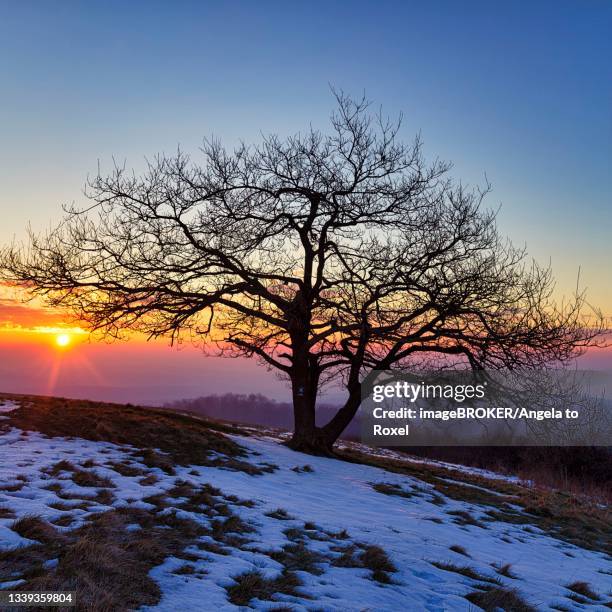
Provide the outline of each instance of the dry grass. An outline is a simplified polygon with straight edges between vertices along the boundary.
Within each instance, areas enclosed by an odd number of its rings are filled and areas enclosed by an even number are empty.
[[[10,508],[4,506],[0,506],[0,519],[13,518],[15,517],[15,512]]]
[[[73,482],[79,486],[85,487],[102,488],[115,488],[113,481],[106,477],[101,475],[94,470],[88,469],[82,469],[76,466],[71,462],[67,460],[61,460],[43,471],[50,476],[56,478],[63,473],[70,474]],[[87,467],[93,467],[93,462],[86,462]]]
[[[91,516],[85,525],[71,531],[63,531],[35,516],[24,517],[12,524],[12,529],[35,544],[0,553],[0,581],[24,579],[18,590],[77,590],[80,608],[89,612],[120,612],[158,603],[161,595],[158,585],[149,577],[150,570],[172,556],[194,562],[201,560],[201,556],[184,550],[195,543],[202,549],[223,554],[225,547],[237,547],[248,541],[244,536],[255,529],[232,512],[226,501],[230,499],[238,505],[252,505],[251,501],[223,495],[220,490],[209,485],[196,487],[180,479],[170,491],[146,499],[155,507],[149,511],[131,508],[114,509]],[[180,509],[196,510],[213,519],[210,528],[177,514]],[[201,579],[206,572],[200,568],[194,570],[191,563],[186,563],[175,571],[186,576],[193,574],[193,579]],[[64,515],[55,524],[69,526],[72,516]],[[57,558],[57,565],[50,568],[45,562]],[[73,508],[71,504],[59,502],[63,510]],[[204,543],[202,538],[214,538],[215,544]],[[63,465],[57,469],[65,472],[69,466]],[[134,524],[138,525],[138,529],[127,528]]]
[[[193,537],[202,533],[202,527],[196,523],[168,515],[160,515],[132,509],[119,509],[95,515],[87,525],[71,532],[59,532],[51,525],[36,517],[23,517],[11,527],[22,536],[42,543],[5,552],[0,555],[0,579],[8,579],[18,573],[27,580],[16,588],[20,590],[77,590],[80,608],[93,612],[130,610],[144,605],[155,605],[160,599],[159,587],[148,575],[149,571],[170,555],[180,555],[182,550],[192,543]],[[53,558],[60,559],[54,569],[44,569],[44,562]],[[130,532],[126,526],[135,523],[140,524],[140,529]]]
[[[376,581],[383,583],[387,583],[391,582],[389,574],[398,570],[390,560],[387,554],[381,547],[374,545],[368,545],[363,550],[359,558],[363,567],[367,568],[372,571],[371,578]]]
[[[74,522],[75,518],[74,516],[67,514],[66,514],[52,521],[53,524],[60,527],[68,527]]]
[[[322,531],[313,523],[307,522],[301,527],[291,527],[284,530],[284,534],[290,542],[280,551],[270,551],[265,553],[284,565],[287,570],[301,570],[318,575],[322,572],[324,563],[335,567],[356,568],[365,568],[371,570],[370,579],[385,584],[391,582],[390,574],[398,571],[385,551],[379,546],[356,542],[342,543],[350,538],[349,533],[345,530],[335,533]],[[307,548],[307,540],[326,542],[330,544],[329,553],[326,554]]]
[[[284,535],[291,541],[297,541],[303,539],[306,535],[303,529],[295,527],[291,527],[283,531]]]
[[[371,456],[353,449],[343,449],[337,453],[340,459],[378,467],[393,472],[410,476],[431,484],[439,495],[460,501],[488,507],[487,520],[503,521],[519,524],[531,524],[538,527],[551,536],[591,550],[612,554],[612,532],[609,527],[612,521],[610,508],[590,500],[561,491],[531,488],[501,480],[490,480],[478,475],[428,464],[415,463],[405,460]],[[467,524],[474,524],[469,517],[463,517]],[[475,523],[481,527],[487,526],[479,520]],[[522,507],[522,511],[515,510],[514,505]],[[449,478],[459,482],[448,482]],[[456,519],[461,522],[462,517]]]
[[[13,531],[22,537],[32,540],[38,541],[42,543],[61,543],[65,541],[65,536],[59,532],[51,525],[39,517],[34,515],[26,515],[13,522],[10,527]]]
[[[469,553],[467,551],[463,546],[459,545],[451,545],[448,549],[458,554],[468,557],[470,557]]]
[[[20,482],[17,483],[1,485],[0,487],[0,491],[3,491],[8,493],[17,492],[21,490],[24,486],[24,483],[20,481]]]
[[[314,470],[310,465],[306,464],[307,465],[300,466],[296,466],[290,469],[295,472],[298,473],[312,473],[315,471]]]
[[[387,554],[381,547],[374,545],[368,545],[357,542],[353,542],[349,544],[338,546],[332,546],[330,550],[340,554],[332,559],[332,565],[337,567],[354,568],[368,568],[371,572],[370,578],[383,584],[391,582],[390,574],[396,572],[397,569],[389,558]]]
[[[50,476],[54,477],[58,477],[62,472],[67,472],[72,473],[77,467],[71,462],[67,460],[62,460],[57,462],[48,468],[44,469],[43,471]]]
[[[21,407],[7,414],[3,427],[13,426],[27,431],[38,431],[52,437],[77,437],[89,440],[131,445],[140,449],[135,455],[149,467],[158,467],[172,474],[174,465],[215,465],[246,472],[254,475],[273,470],[273,466],[258,467],[246,461],[247,452],[223,433],[239,433],[234,427],[165,410],[78,400],[30,396],[6,396],[2,397],[19,399]]]
[[[265,513],[265,516],[279,520],[290,520],[295,519],[287,511],[281,508],[277,508],[276,510]]]
[[[280,593],[297,596],[300,595],[295,589],[301,585],[301,581],[294,573],[286,571],[274,579],[267,579],[261,572],[255,571],[250,571],[233,577],[235,584],[227,587],[228,599],[234,604],[240,606],[247,606],[252,599],[256,598],[262,600],[272,600],[275,594]]]
[[[123,462],[107,462],[106,466],[111,469],[123,476],[128,477],[144,476],[147,472],[138,466],[134,466],[125,461]]]
[[[58,554],[61,550],[61,546],[50,543],[45,544],[37,544],[0,551],[0,577],[4,580],[26,579],[46,573],[44,563]]]
[[[54,509],[61,511],[69,511],[77,509],[87,510],[90,506],[90,503],[84,501],[70,504],[65,502],[53,502],[48,504],[48,507]]]
[[[592,600],[599,601],[600,599],[599,595],[595,593],[589,584],[583,581],[576,581],[567,585],[566,584],[566,588],[575,593],[584,597]]]
[[[486,525],[481,521],[475,518],[470,512],[463,510],[454,510],[447,513],[453,517],[453,522],[461,526],[466,526],[466,525],[479,527],[480,528],[485,529]]]
[[[382,494],[403,497],[409,499],[415,496],[415,493],[411,490],[405,490],[401,485],[388,483],[372,483],[371,485],[374,490]]]
[[[492,587],[485,590],[472,592],[466,596],[469,601],[481,608],[486,612],[497,612],[500,610],[507,612],[536,612],[536,609],[527,603],[519,594],[515,589],[509,589],[501,587]]]
[[[508,563],[506,564],[494,564],[492,565],[498,574],[508,578],[514,579],[518,578],[512,570],[512,564]]]
[[[201,579],[207,572],[201,568],[201,555],[184,551],[189,544],[209,553],[226,554],[233,549],[248,545],[250,551],[256,538],[249,536],[257,530],[231,511],[230,503],[250,507],[253,502],[228,495],[211,485],[197,487],[187,481],[177,480],[172,490],[147,498],[154,507],[150,511],[123,508],[94,515],[87,524],[77,529],[62,532],[37,517],[26,517],[14,523],[13,528],[25,537],[37,541],[33,545],[0,554],[0,580],[23,578],[19,590],[77,590],[81,608],[90,612],[119,612],[157,603],[161,595],[157,586],[149,577],[149,571],[170,556],[188,560],[173,572],[188,579]],[[384,584],[391,582],[390,574],[397,570],[382,548],[358,543],[348,545],[343,556],[337,546],[338,542],[350,538],[345,530],[335,533],[324,532],[315,523],[305,522],[302,527],[285,530],[290,540],[280,551],[260,551],[283,564],[283,570],[275,579],[268,579],[258,572],[248,572],[235,577],[235,583],[227,588],[228,599],[237,605],[247,605],[254,597],[272,602],[279,593],[305,597],[296,590],[300,583],[295,572],[302,571],[319,575],[340,556],[348,562],[334,564],[370,569],[372,579]],[[211,518],[210,528],[178,516],[180,510],[194,511]],[[308,543],[311,539],[337,544],[326,554],[309,548]],[[68,526],[72,518],[67,514],[58,521]],[[57,565],[51,569],[46,563],[51,559],[58,559]],[[133,524],[140,526],[137,530],[127,529]]]
[[[329,537],[336,540],[344,540],[349,538],[350,536],[347,530],[343,529],[337,532],[326,532]]]
[[[93,495],[83,495],[79,493],[64,491],[59,483],[54,483],[45,487],[46,490],[53,491],[61,500],[82,502],[71,506],[71,509],[82,507],[83,509],[87,509],[91,503],[97,503],[106,506],[112,505],[114,498],[113,493],[107,488],[98,489]],[[65,509],[63,508],[51,505],[51,507],[56,507],[56,509]],[[62,502],[56,502],[56,504],[60,504]]]
[[[174,570],[173,573],[177,575],[192,575],[196,573],[196,568],[192,565],[187,563]]]
[[[141,478],[138,482],[139,485],[144,486],[150,486],[154,485],[159,481],[158,477],[154,474],[152,474],[145,477]]]
[[[289,571],[304,571],[316,575],[320,575],[324,572],[320,565],[325,561],[325,557],[320,553],[309,549],[303,541],[295,543],[290,543],[284,546],[281,551],[274,551],[270,553],[270,557],[280,563]]]
[[[75,469],[72,476],[72,481],[79,486],[83,487],[104,488],[115,488],[113,481],[108,478],[103,476],[92,470],[85,470]]]
[[[404,489],[401,485],[389,483],[370,483],[373,489],[382,494],[402,497],[409,499],[416,497],[426,500],[438,506],[445,505],[446,501],[443,497],[432,490],[425,487],[413,485],[408,490]]]
[[[431,564],[439,569],[449,572],[457,573],[475,581],[486,582],[491,582],[496,583],[493,579],[480,573],[470,566],[460,566],[450,562],[430,561]]]
[[[340,554],[332,560],[332,566],[350,568],[361,567],[357,559],[357,554],[358,550],[356,545],[354,543],[341,546],[337,546],[330,548],[335,552]]]

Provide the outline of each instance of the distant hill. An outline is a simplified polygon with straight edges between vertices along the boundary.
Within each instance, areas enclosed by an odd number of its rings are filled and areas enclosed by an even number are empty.
[[[163,407],[194,413],[212,418],[247,424],[251,424],[290,430],[293,425],[293,417],[292,406],[286,402],[280,402],[266,397],[260,394],[242,394],[229,393],[220,395],[211,395],[165,403]],[[337,410],[338,406],[323,404],[317,408],[317,423],[324,423],[331,419]],[[355,419],[343,434],[343,439],[358,439],[360,435],[359,419]]]

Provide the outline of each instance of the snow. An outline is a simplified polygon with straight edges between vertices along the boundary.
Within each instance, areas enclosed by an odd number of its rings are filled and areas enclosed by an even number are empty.
[[[25,582],[25,580],[21,579],[18,580],[1,582],[0,583],[0,589],[5,589],[9,590]]]
[[[397,460],[423,465],[429,465],[465,474],[483,477],[492,480],[499,480],[513,483],[517,483],[531,484],[527,481],[524,481],[515,476],[493,472],[489,470],[462,465],[443,461],[412,456],[385,448],[373,448],[359,443],[346,441],[339,444],[341,448],[353,449],[372,456]]]
[[[386,458],[421,465],[428,465],[470,475],[478,476],[492,480],[496,480],[519,484],[531,485],[531,482],[513,475],[503,474],[484,469],[432,459],[419,457],[380,447],[374,448],[354,441],[340,440],[336,446],[340,449],[347,449],[363,453],[373,457]],[[242,426],[241,429],[261,438],[276,441],[284,441],[291,436],[280,430]]]
[[[4,415],[18,408],[20,406],[16,403],[11,401],[5,400],[0,399],[0,415]],[[0,418],[6,418],[5,416]]]
[[[442,610],[468,610],[470,605],[461,596],[473,590],[462,576],[434,568],[428,560],[451,561],[459,565],[468,565],[491,577],[499,577],[490,565],[494,563],[511,563],[520,580],[500,579],[509,586],[516,587],[536,606],[558,602],[566,592],[561,585],[574,580],[585,580],[604,593],[609,586],[604,575],[596,571],[610,566],[604,555],[579,548],[544,535],[529,533],[523,527],[504,523],[490,523],[487,530],[472,526],[461,527],[447,520],[441,524],[430,521],[430,517],[448,519],[448,510],[468,510],[477,516],[482,509],[475,505],[448,500],[445,506],[441,507],[416,497],[409,499],[383,495],[374,491],[369,483],[380,482],[410,486],[424,486],[420,481],[367,466],[341,463],[324,458],[302,457],[270,441],[235,439],[261,455],[257,458],[279,465],[280,471],[253,479],[245,474],[218,470],[206,470],[209,480],[226,493],[249,497],[246,491],[251,490],[264,507],[242,510],[248,516],[254,514],[267,547],[283,544],[278,521],[264,516],[265,512],[281,507],[300,519],[295,525],[311,520],[326,530],[337,531],[346,528],[353,539],[382,546],[399,569],[399,577],[393,577],[400,584],[380,587],[364,577],[365,571],[334,568],[320,577],[301,575],[307,582],[306,590],[326,610],[368,609],[397,610],[399,601],[405,609]],[[296,474],[291,468],[305,460],[315,469],[313,473]],[[472,560],[449,550],[449,545],[465,546]],[[174,582],[171,576],[160,572],[156,577],[165,583]],[[289,522],[282,521],[281,529]]]
[[[190,574],[173,573],[187,562],[171,556],[149,573],[159,584],[163,594],[161,602],[150,610],[238,610],[228,599],[226,588],[234,583],[233,576],[257,569],[272,580],[284,567],[269,556],[270,550],[280,550],[289,542],[283,530],[313,522],[321,533],[349,532],[350,541],[382,546],[399,571],[391,574],[392,584],[382,585],[372,580],[368,569],[321,565],[321,576],[298,571],[302,584],[297,590],[309,598],[278,594],[274,602],[251,600],[250,608],[270,611],[284,602],[296,611],[319,609],[327,611],[468,610],[475,608],[464,596],[474,590],[474,582],[459,574],[436,568],[431,561],[468,565],[482,575],[497,579],[505,586],[516,589],[536,608],[545,609],[555,604],[571,609],[581,609],[567,597],[566,583],[583,580],[604,596],[610,589],[610,561],[604,554],[583,549],[554,538],[533,527],[502,522],[486,522],[486,528],[455,523],[451,511],[466,511],[478,519],[487,508],[446,498],[444,506],[433,503],[428,484],[417,479],[368,466],[297,454],[268,436],[231,437],[253,454],[253,462],[276,464],[276,472],[253,476],[240,471],[200,466],[177,467],[173,476],[137,462],[130,447],[77,439],[48,438],[38,433],[12,429],[0,434],[0,508],[13,510],[15,517],[0,518],[0,550],[32,544],[10,529],[15,518],[34,514],[53,522],[69,513],[74,519],[70,530],[85,522],[89,515],[109,508],[99,503],[87,509],[56,510],[51,503],[72,503],[59,497],[51,484],[83,496],[95,497],[96,489],[76,486],[66,471],[52,477],[47,471],[60,460],[67,460],[80,468],[85,461],[95,461],[94,471],[114,482],[112,507],[152,508],[143,498],[171,489],[181,479],[198,488],[208,483],[229,495],[256,502],[253,508],[228,502],[232,512],[257,529],[250,544],[225,556],[191,546],[187,550],[198,557]],[[112,462],[126,462],[158,477],[155,485],[139,485],[142,476],[124,477],[108,466]],[[409,498],[375,492],[372,483],[385,483],[418,493]],[[331,546],[339,543],[331,537],[306,541],[309,548],[332,558]],[[511,563],[516,580],[497,575],[492,565]],[[265,515],[280,507],[295,519],[279,520]],[[182,510],[178,513],[203,523],[209,518]],[[449,550],[452,545],[464,546],[471,558]],[[0,404],[0,413],[18,406],[6,401]],[[296,472],[292,468],[309,464],[313,472]],[[457,465],[453,468],[451,482],[457,482]],[[607,610],[603,605],[591,605],[589,610]],[[0,584],[4,589],[19,582]],[[484,470],[469,470],[483,475]]]

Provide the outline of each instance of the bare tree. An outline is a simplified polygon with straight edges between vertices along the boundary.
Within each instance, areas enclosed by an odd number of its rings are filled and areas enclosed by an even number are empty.
[[[582,316],[584,297],[578,294],[568,303],[557,305],[551,300],[553,283],[550,271],[526,262],[525,253],[500,237],[493,214],[480,207],[487,190],[469,190],[448,178],[449,164],[424,161],[419,138],[407,146],[398,139],[399,124],[370,111],[368,102],[339,94],[328,135],[312,129],[284,140],[272,134],[256,146],[241,145],[231,152],[212,139],[202,146],[203,162],[197,166],[184,153],[156,158],[140,177],[120,167],[89,181],[86,192],[92,203],[88,210],[67,209],[63,223],[43,236],[31,234],[28,246],[14,245],[2,251],[0,265],[5,277],[46,298],[51,305],[67,307],[92,329],[115,337],[126,329],[174,338],[185,332],[217,344],[224,354],[255,356],[291,380],[295,426],[291,447],[309,452],[328,453],[361,404],[360,383],[372,369],[407,367],[431,354],[462,360],[472,368],[535,367],[554,361],[567,361],[598,338],[599,326],[585,326]],[[346,402],[327,424],[315,424],[315,407],[321,387],[332,378],[346,386]]]

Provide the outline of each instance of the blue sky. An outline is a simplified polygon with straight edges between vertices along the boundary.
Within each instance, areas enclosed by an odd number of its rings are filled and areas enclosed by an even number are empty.
[[[260,132],[292,133],[310,124],[324,128],[332,104],[329,83],[358,95],[363,91],[392,115],[403,110],[406,139],[421,130],[426,154],[454,161],[454,175],[468,183],[482,183],[485,171],[495,190],[488,201],[493,208],[501,205],[500,226],[517,243],[526,242],[531,253],[544,263],[551,259],[562,290],[572,290],[579,265],[593,301],[612,313],[612,249],[609,231],[612,227],[612,35],[612,3],[606,0],[577,0],[573,2],[314,2],[302,3],[246,2],[207,3],[171,2],[0,2],[0,205],[2,212],[0,242],[21,237],[28,220],[38,229],[57,219],[61,204],[79,199],[86,175],[111,163],[111,155],[138,168],[144,156],[175,149],[177,145],[195,152],[203,136],[213,133],[229,142],[256,139]]]

